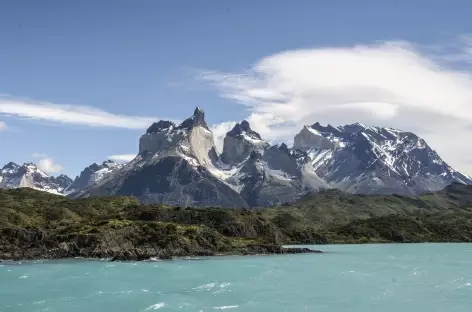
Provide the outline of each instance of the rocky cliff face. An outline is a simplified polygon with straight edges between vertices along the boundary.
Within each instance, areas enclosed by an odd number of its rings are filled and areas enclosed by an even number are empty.
[[[261,139],[259,134],[251,129],[250,124],[245,120],[240,123],[237,123],[232,130],[228,132],[224,139],[224,143],[223,152],[221,156],[222,163],[233,165],[240,163],[248,158],[252,151],[258,151],[263,153],[265,149],[269,147],[269,143]]]
[[[164,203],[183,206],[249,207],[237,192],[218,176],[221,171],[218,167],[218,159],[212,133],[205,122],[203,110],[197,107],[191,117],[183,121],[179,126],[169,121],[160,121],[152,125],[140,139],[139,154],[136,159],[114,172],[98,183],[72,195],[72,197],[85,197],[101,195],[131,195],[136,197],[143,203]]]
[[[285,144],[271,147],[269,143],[265,142],[257,132],[253,131],[247,121],[243,121],[235,126],[225,137],[222,156],[217,154],[212,133],[205,122],[203,110],[197,108],[192,116],[179,125],[166,121],[159,121],[150,126],[140,140],[138,158],[95,185],[73,195],[75,197],[83,197],[99,195],[134,195],[143,203],[164,203],[183,206],[210,206],[233,207],[268,206],[292,201],[304,194],[330,187],[314,173],[307,153],[291,150]]]
[[[277,205],[296,200],[303,194],[303,188],[298,178],[278,169],[272,169],[264,159],[264,156],[258,151],[252,151],[249,157],[227,181],[231,184],[237,186],[240,191],[241,196],[247,201],[250,206],[257,207]]]

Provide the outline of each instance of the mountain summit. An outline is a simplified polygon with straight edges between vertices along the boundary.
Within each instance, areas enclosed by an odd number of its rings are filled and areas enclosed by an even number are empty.
[[[139,152],[135,159],[124,165],[108,161],[87,166],[73,182],[67,176],[50,177],[40,171],[32,164],[19,165],[10,163],[3,167],[0,176],[0,187],[15,187],[28,186],[77,198],[96,196],[121,195],[134,196],[144,203],[162,203],[179,206],[237,207],[242,208],[276,205],[294,201],[307,194],[330,188],[335,188],[349,193],[372,194],[392,194],[415,195],[426,192],[439,190],[452,183],[472,184],[471,178],[451,168],[423,139],[412,133],[390,128],[372,127],[358,123],[341,126],[315,124],[304,126],[294,138],[293,149],[285,144],[271,145],[244,120],[237,124],[226,134],[221,155],[216,150],[213,135],[205,120],[205,112],[198,106],[191,116],[178,125],[171,121],[161,120],[153,123],[139,139]]]

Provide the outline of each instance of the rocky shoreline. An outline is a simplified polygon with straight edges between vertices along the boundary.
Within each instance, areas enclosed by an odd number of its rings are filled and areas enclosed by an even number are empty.
[[[283,247],[279,245],[255,245],[236,250],[221,252],[209,250],[203,250],[191,253],[182,251],[156,250],[145,248],[139,248],[128,250],[116,250],[118,249],[96,251],[84,250],[77,252],[71,249],[66,244],[62,244],[55,248],[50,249],[38,248],[12,248],[12,250],[5,250],[5,247],[0,253],[0,262],[5,261],[47,260],[58,259],[76,259],[80,258],[87,259],[106,259],[109,261],[137,261],[162,260],[184,259],[198,257],[240,256],[279,255],[306,254],[322,253],[322,251],[307,248],[293,247]]]
[[[0,229],[0,259],[20,261],[20,260],[82,258],[109,259],[113,261],[141,261],[153,258],[160,259],[170,259],[182,257],[193,257],[225,255],[243,255],[317,253],[322,252],[304,248],[284,248],[281,244],[265,242],[270,240],[266,237],[250,236],[225,236],[214,229],[203,226],[190,227],[179,224],[155,222],[122,222],[118,224],[107,222],[101,225],[95,225],[85,230],[81,227],[79,232],[76,228],[59,229],[55,227],[49,229],[39,228],[8,228]]]

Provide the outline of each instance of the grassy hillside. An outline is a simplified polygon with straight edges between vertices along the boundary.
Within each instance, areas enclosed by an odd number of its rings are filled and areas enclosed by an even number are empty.
[[[151,257],[167,258],[173,256],[210,255],[221,253],[270,253],[301,252],[305,250],[284,250],[281,244],[392,242],[403,242],[472,241],[472,187],[455,184],[442,191],[417,197],[351,195],[332,190],[301,199],[293,204],[253,211],[238,209],[169,207],[164,205],[142,205],[132,197],[109,197],[74,200],[29,189],[0,190],[0,259],[83,257],[112,257],[118,259],[145,259]]]
[[[307,250],[284,250],[279,244],[290,240],[269,220],[260,214],[237,209],[197,208],[176,208],[160,205],[141,205],[132,197],[110,197],[73,200],[30,189],[24,189],[0,190],[0,259],[47,258],[76,257],[112,257],[118,259],[145,259],[151,257],[167,258],[173,256],[210,255],[221,253],[272,253],[303,252]]]

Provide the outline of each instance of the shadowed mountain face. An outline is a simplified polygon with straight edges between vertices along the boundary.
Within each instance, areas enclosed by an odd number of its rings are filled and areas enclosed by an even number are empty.
[[[168,121],[160,121],[153,124],[140,139],[138,157],[128,164],[97,183],[73,194],[73,198],[106,195],[132,195],[146,203],[163,203],[184,206],[252,207],[273,205],[295,200],[308,192],[330,187],[316,175],[306,153],[290,150],[284,143],[280,146],[271,146],[245,121],[238,124],[225,136],[222,155],[217,154],[212,133],[209,129],[204,118],[204,112],[198,107],[192,116],[178,125]]]
[[[122,168],[113,172],[102,180],[80,191],[71,194],[73,198],[107,195],[131,195],[136,197],[143,203],[162,203],[183,206],[248,207],[246,201],[229,185],[219,177],[218,159],[212,133],[205,122],[203,109],[196,108],[194,114],[179,125],[166,121],[160,121],[152,125],[140,139],[138,156]]]
[[[163,120],[153,123],[139,139],[139,153],[135,159],[125,165],[107,161],[99,165],[93,164],[83,170],[72,183],[65,177],[40,179],[43,174],[23,174],[37,170],[22,169],[14,163],[7,164],[2,171],[2,187],[34,186],[38,189],[51,190],[77,198],[94,196],[125,195],[135,196],[143,203],[163,203],[182,206],[255,207],[272,206],[294,201],[306,195],[333,188],[349,193],[386,195],[391,194],[414,195],[439,190],[454,182],[472,184],[471,178],[452,169],[425,141],[412,133],[389,128],[371,127],[357,123],[343,126],[323,126],[318,123],[304,127],[294,138],[293,148],[289,148],[286,144],[272,145],[265,141],[245,120],[237,124],[225,135],[222,155],[217,154],[212,133],[205,120],[205,112],[197,107],[192,115],[179,124]],[[51,181],[54,185],[48,186],[44,179]]]
[[[66,190],[66,192],[72,192],[83,189],[95,183],[96,183],[115,170],[120,169],[123,165],[114,162],[110,160],[107,160],[100,164],[95,163],[87,167],[81,172],[79,176],[77,176],[73,182]]]

